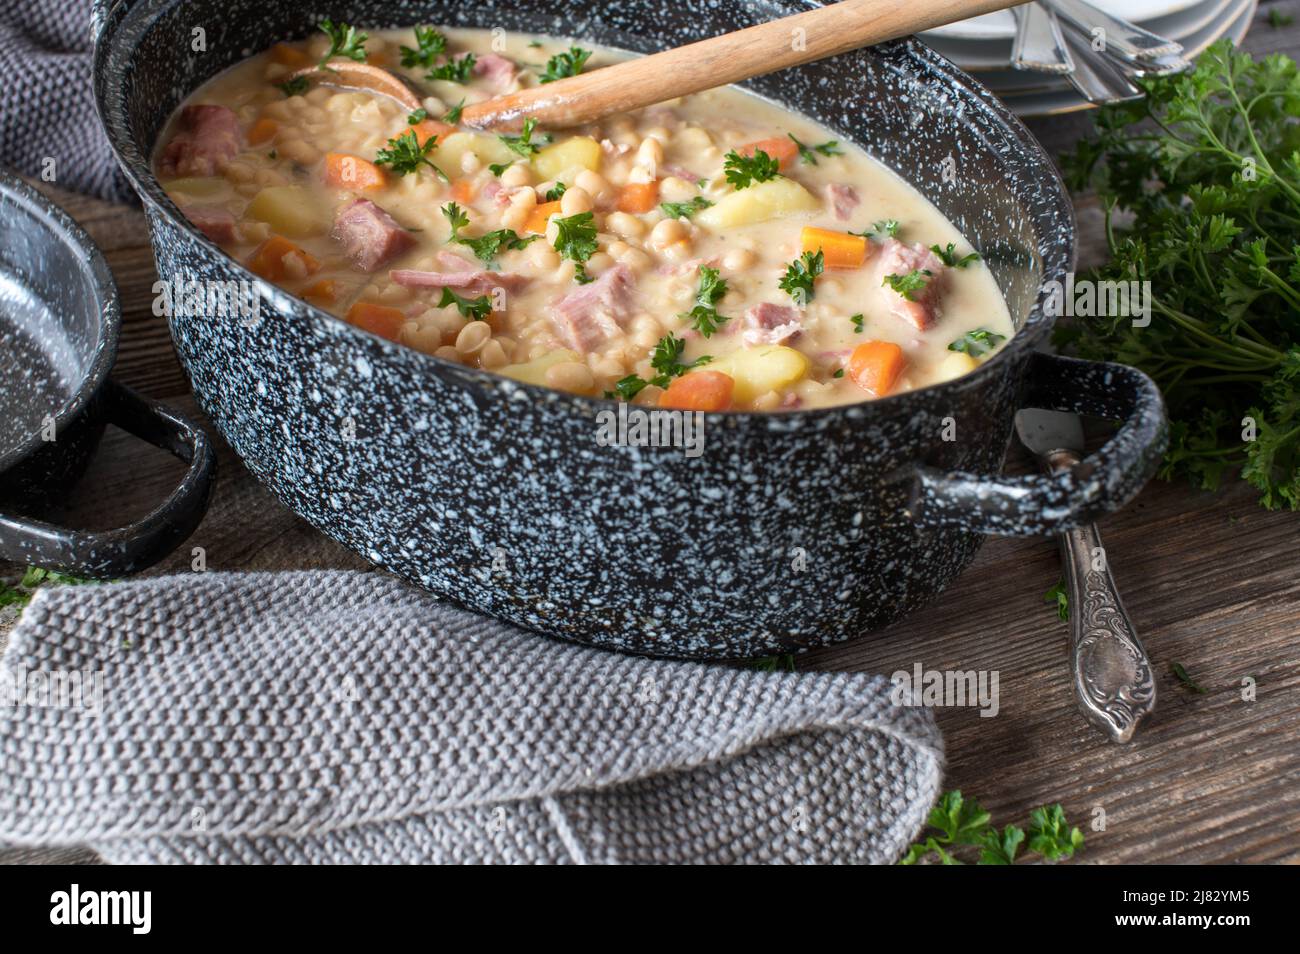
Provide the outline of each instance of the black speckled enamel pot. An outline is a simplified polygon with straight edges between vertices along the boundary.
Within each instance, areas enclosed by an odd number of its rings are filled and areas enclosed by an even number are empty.
[[[1158,392],[1146,377],[1126,367],[1085,363],[1036,354],[1052,324],[1038,303],[1040,282],[1063,278],[1075,254],[1072,208],[1053,167],[1025,129],[971,79],[913,41],[902,41],[755,81],[752,88],[830,126],[840,139],[856,141],[917,186],[974,243],[997,278],[1019,330],[1008,346],[974,373],[943,385],[860,405],[787,414],[708,414],[704,455],[690,460],[679,450],[597,445],[595,414],[610,403],[528,386],[435,359],[367,334],[259,281],[264,321],[251,332],[234,319],[172,318],[173,339],[201,404],[250,469],[289,506],[334,538],[395,573],[459,603],[552,635],[639,653],[694,657],[746,656],[835,643],[884,626],[933,597],[970,563],[985,533],[1044,534],[1078,524],[1126,503],[1151,474],[1162,448],[1165,422]],[[812,5],[798,2],[608,2],[587,8],[562,0],[500,3],[338,2],[323,8],[277,0],[104,0],[97,12],[96,99],[110,138],[149,215],[161,274],[258,281],[189,226],[155,181],[146,159],[167,116],[190,91],[220,70],[277,40],[307,36],[320,15],[372,27],[431,23],[538,31],[646,52],[721,33]],[[1000,478],[1015,411],[1028,404],[1105,415],[1125,422],[1101,451],[1060,477]],[[207,52],[191,52],[192,29],[205,28]],[[956,440],[943,440],[947,418],[956,423]]]
[[[156,563],[190,535],[204,514],[212,486],[216,455],[206,434],[190,421],[116,383],[109,375],[115,360],[121,318],[117,290],[105,260],[83,230],[57,206],[26,183],[0,171],[0,560],[97,577],[112,577],[135,572]],[[83,531],[63,528],[41,519],[83,474],[107,423],[112,423],[184,460],[189,466],[186,475],[168,499],[141,520],[115,530]]]

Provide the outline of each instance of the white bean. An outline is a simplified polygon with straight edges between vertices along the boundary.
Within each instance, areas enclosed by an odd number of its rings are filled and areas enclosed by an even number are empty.
[[[455,348],[460,355],[467,356],[478,353],[486,344],[491,336],[491,326],[485,321],[479,321],[475,320],[468,323],[462,328],[455,341]]]

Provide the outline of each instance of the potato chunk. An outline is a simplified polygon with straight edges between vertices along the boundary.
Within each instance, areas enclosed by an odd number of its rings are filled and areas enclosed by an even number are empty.
[[[959,352],[952,352],[939,362],[935,369],[933,376],[934,382],[937,383],[957,378],[975,369],[979,363],[976,359],[967,354]]]
[[[702,211],[695,217],[695,221],[706,229],[718,230],[763,222],[797,213],[814,211],[820,208],[820,201],[800,184],[783,176],[732,193],[722,198],[713,206]]]
[[[574,137],[543,149],[532,160],[535,169],[543,180],[556,180],[571,170],[586,169],[598,172],[602,156],[602,149],[597,141],[589,137]]]
[[[506,365],[495,369],[498,373],[522,382],[546,386],[546,371],[554,365],[565,362],[580,362],[583,358],[574,352],[566,349],[557,349],[526,362]]]
[[[781,391],[803,378],[809,370],[810,361],[804,354],[794,349],[779,345],[769,345],[735,351],[711,362],[704,367],[730,375],[736,381],[733,396],[735,403],[749,403],[759,396],[770,391]]]
[[[259,191],[249,205],[246,214],[250,217],[266,223],[276,232],[291,237],[306,237],[325,233],[330,227],[330,216],[315,192],[296,186],[270,186]]]
[[[462,161],[464,154],[472,152],[485,165],[508,163],[513,159],[519,159],[498,137],[468,132],[455,132],[440,140],[431,154],[431,160],[448,175],[454,177],[460,174],[463,168]]]

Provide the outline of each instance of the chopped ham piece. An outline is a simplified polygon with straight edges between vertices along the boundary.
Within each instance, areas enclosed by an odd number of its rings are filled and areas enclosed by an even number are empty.
[[[780,345],[798,336],[802,330],[799,312],[792,307],[766,303],[762,303],[749,309],[744,316],[744,330],[742,336],[744,343],[749,346],[762,345]]]
[[[414,270],[395,270],[390,273],[390,279],[400,285],[418,288],[450,288],[467,297],[474,297],[494,293],[498,287],[512,293],[528,281],[527,276],[475,269],[458,256],[447,253],[446,258],[440,255],[438,259],[446,265],[447,259],[458,259],[464,267],[442,272]]]
[[[198,206],[188,207],[182,206],[182,211],[190,222],[212,241],[218,244],[232,243],[235,238],[235,220],[231,211],[215,206]]]
[[[342,244],[347,254],[358,268],[366,272],[374,272],[416,244],[414,237],[400,226],[387,212],[368,199],[357,199],[338,213],[331,236]]]
[[[837,219],[841,221],[847,221],[858,206],[861,200],[856,190],[850,186],[833,183],[827,186],[827,193]]]
[[[164,149],[159,162],[160,171],[165,176],[210,176],[216,174],[240,149],[240,129],[235,113],[223,105],[195,105],[185,107],[180,114],[176,133]]]
[[[475,76],[484,77],[499,93],[506,90],[513,84],[517,71],[517,67],[511,60],[494,53],[488,53],[476,59],[472,71]]]
[[[904,276],[918,269],[930,272],[926,286],[911,293],[911,299],[899,294],[887,285],[882,287],[892,313],[913,325],[917,330],[924,331],[933,325],[937,316],[938,300],[946,284],[948,270],[931,251],[920,245],[911,246],[896,239],[889,239],[883,243],[880,255],[880,274],[883,278],[891,274]]]
[[[570,346],[581,353],[589,353],[609,337],[621,331],[630,314],[633,296],[634,277],[629,268],[621,263],[613,266],[592,282],[579,287],[551,305],[552,318],[562,338],[566,339]]]

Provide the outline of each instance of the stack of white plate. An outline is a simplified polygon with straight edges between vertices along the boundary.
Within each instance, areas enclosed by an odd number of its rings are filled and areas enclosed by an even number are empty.
[[[983,82],[1021,116],[1058,114],[1091,106],[1065,79],[1046,73],[1011,69],[1011,51],[1017,23],[1009,9],[955,23],[920,34],[921,40]],[[1183,57],[1191,59],[1224,35],[1239,43],[1249,28],[1258,0],[1091,0],[1096,6],[1158,35],[1177,41],[1184,47]]]

